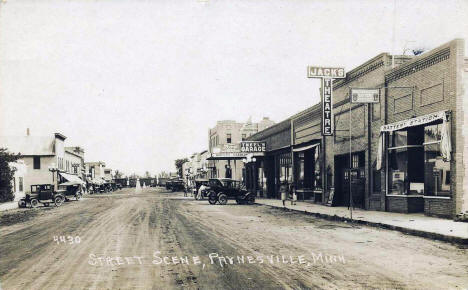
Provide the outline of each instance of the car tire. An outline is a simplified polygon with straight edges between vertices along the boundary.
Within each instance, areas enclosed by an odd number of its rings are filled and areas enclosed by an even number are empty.
[[[54,202],[57,207],[61,206],[63,204],[64,200],[64,198],[63,197],[59,195],[60,196],[56,196],[54,199]]]
[[[77,193],[75,196],[76,201],[80,200],[82,196],[82,194],[81,193]]]
[[[23,199],[18,200],[18,207],[20,208],[24,208],[26,207],[26,203],[25,199],[21,198]]]
[[[247,204],[252,205],[255,203],[255,196],[253,196],[252,194],[248,196],[246,200],[247,200]]]
[[[208,196],[208,200],[211,205],[217,204],[215,203],[219,200],[218,199],[216,195],[216,193],[212,192],[214,193],[212,193]]]
[[[31,207],[31,208],[35,208],[37,207],[39,203],[37,199],[31,199],[30,203]]]
[[[226,205],[228,201],[228,198],[226,194],[221,193],[220,195],[219,193],[218,200],[219,204],[224,205]]]

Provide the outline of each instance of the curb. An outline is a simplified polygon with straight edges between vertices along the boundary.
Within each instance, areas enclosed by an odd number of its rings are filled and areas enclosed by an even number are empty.
[[[352,219],[345,217],[335,215],[312,212],[288,208],[285,208],[285,210],[301,213],[317,217],[326,220],[334,221],[347,222],[375,227],[390,230],[398,231],[402,233],[434,240],[436,240],[456,244],[464,245],[468,245],[468,238],[457,237],[455,236],[450,236],[426,231],[407,228],[383,223]],[[254,203],[258,205],[266,206],[277,209],[283,209],[283,207],[258,203]]]

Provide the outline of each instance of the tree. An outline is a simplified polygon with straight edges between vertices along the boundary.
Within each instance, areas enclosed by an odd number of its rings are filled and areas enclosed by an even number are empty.
[[[180,159],[176,159],[175,162],[175,166],[177,170],[177,172],[180,177],[183,176],[182,167],[182,165],[186,162],[188,162],[188,159],[187,158],[184,158]]]
[[[123,173],[121,171],[117,170],[115,170],[114,174],[114,178],[119,179],[123,177]]]
[[[147,178],[151,178],[151,175],[149,171],[146,171],[144,177]]]
[[[16,168],[12,168],[9,166],[9,162],[15,162],[21,156],[18,154],[16,155],[8,152],[7,148],[0,148],[0,202],[12,201],[14,198],[14,194],[12,184],[12,182]]]

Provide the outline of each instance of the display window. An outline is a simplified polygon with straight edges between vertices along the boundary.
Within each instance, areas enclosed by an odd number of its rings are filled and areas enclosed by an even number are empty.
[[[450,196],[450,161],[446,160],[442,157],[441,150],[442,132],[443,128],[442,119],[438,121],[423,125],[403,129],[405,130],[394,131],[389,133],[388,156],[388,194],[395,195],[417,195],[440,196]],[[448,121],[446,125],[450,128]]]

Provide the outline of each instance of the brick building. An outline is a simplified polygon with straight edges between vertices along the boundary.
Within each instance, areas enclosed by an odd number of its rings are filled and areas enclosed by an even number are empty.
[[[464,56],[464,41],[457,39],[418,56],[392,56],[384,52],[346,73],[346,78],[333,81],[333,108],[334,136],[325,137],[321,136],[321,104],[316,105],[266,130],[253,135],[248,140],[267,142],[267,156],[276,155],[278,148],[274,144],[281,144],[282,155],[271,161],[256,162],[251,172],[272,172],[263,183],[277,186],[281,180],[293,182],[298,190],[299,197],[337,206],[349,206],[351,188],[353,205],[364,209],[399,212],[423,212],[428,215],[451,217],[466,209],[467,196],[463,192],[463,114],[463,97],[467,94],[463,89],[463,74],[467,75],[466,68],[468,62]],[[380,102],[373,104],[350,104],[349,93],[351,88],[377,88],[380,92]],[[258,173],[249,175],[256,180],[249,183],[251,189],[259,188],[259,181],[263,177]],[[267,189],[268,195],[274,197],[273,191]]]
[[[250,118],[246,123],[237,123],[236,121],[228,120],[218,121],[215,127],[210,129],[208,134],[209,138],[209,154],[223,152],[237,146],[241,142],[260,130],[266,129],[275,123],[267,118],[263,118],[259,123],[252,123]],[[232,178],[237,180],[241,180],[243,175],[243,164],[241,160],[243,158],[211,158],[210,156],[208,164],[208,177]]]

